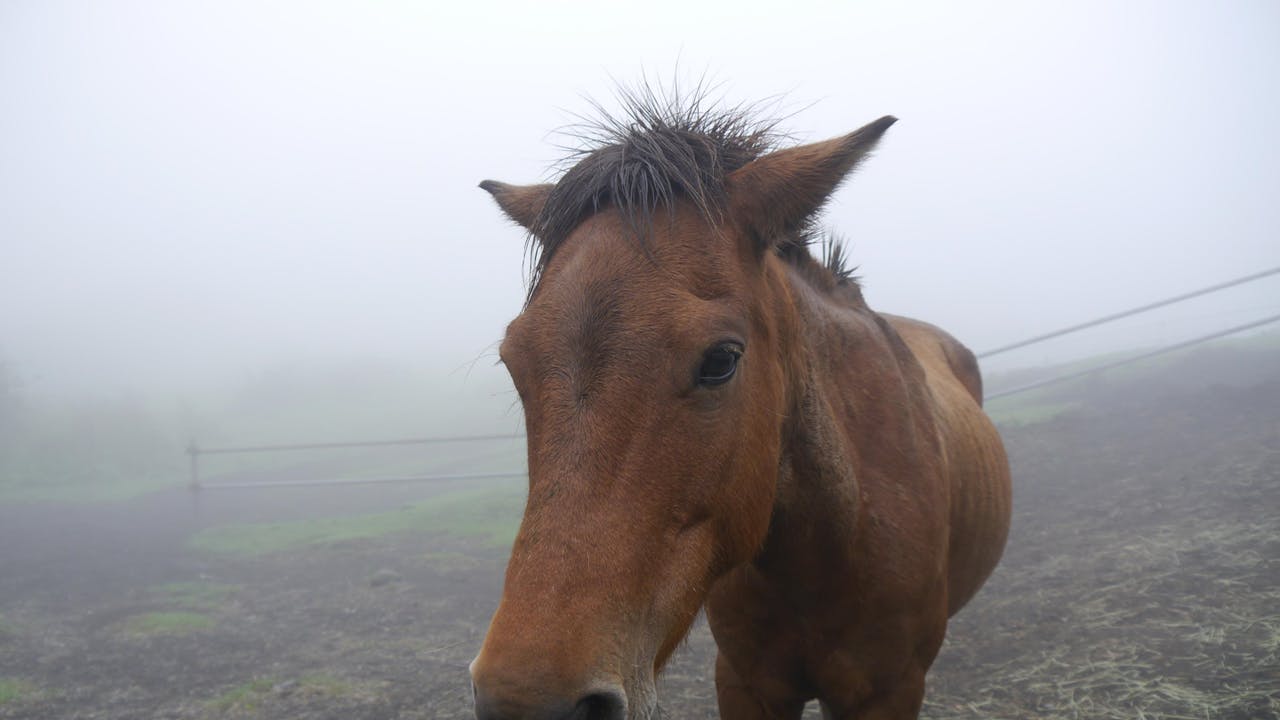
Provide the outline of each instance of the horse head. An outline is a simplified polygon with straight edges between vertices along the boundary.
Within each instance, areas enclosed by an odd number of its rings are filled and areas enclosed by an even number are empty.
[[[508,327],[499,352],[522,401],[528,439],[529,497],[507,569],[502,599],[471,671],[479,719],[611,720],[650,718],[656,714],[655,676],[687,632],[718,576],[758,554],[768,533],[789,416],[797,399],[793,370],[804,362],[782,254],[799,240],[816,211],[895,120],[888,116],[844,137],[807,145],[774,150],[770,136],[732,116],[701,114],[620,126],[553,184],[518,186],[489,181],[482,184],[509,218],[528,230],[539,260],[525,309]]]

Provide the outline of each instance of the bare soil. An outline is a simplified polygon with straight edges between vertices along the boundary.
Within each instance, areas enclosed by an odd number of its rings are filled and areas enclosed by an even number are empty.
[[[185,491],[159,493],[126,503],[85,507],[28,505],[0,508],[0,676],[19,688],[0,704],[0,718],[127,720],[142,718],[450,719],[471,717],[467,669],[498,599],[505,554],[478,543],[424,532],[333,544],[251,558],[226,558],[197,553],[184,545],[192,531],[230,521],[266,521],[391,509],[437,488],[374,487],[208,493],[196,501]],[[924,718],[1276,718],[1280,712],[1280,381],[1273,377],[1241,387],[1099,389],[1074,411],[1035,425],[1003,428],[1015,474],[1016,517],[1004,561],[981,594],[953,620],[948,640],[932,672]],[[661,687],[664,709],[671,718],[714,718],[713,644],[700,624],[668,670]],[[178,613],[175,628],[138,632],[139,621],[156,613]],[[166,583],[184,583],[193,596],[164,589]],[[194,614],[212,622],[182,626]]]

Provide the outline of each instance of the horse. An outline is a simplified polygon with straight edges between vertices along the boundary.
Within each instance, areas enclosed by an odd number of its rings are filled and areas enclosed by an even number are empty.
[[[533,268],[523,311],[508,325],[499,353],[521,401],[527,433],[528,495],[496,611],[470,671],[478,720],[647,720],[660,716],[655,679],[703,609],[718,649],[714,672],[720,716],[729,720],[799,719],[807,702],[817,698],[825,719],[887,720],[919,716],[926,674],[941,645],[949,618],[968,602],[994,569],[1005,547],[1011,507],[1009,466],[999,434],[982,409],[982,381],[974,354],[937,326],[870,310],[838,239],[821,240],[816,218],[833,192],[874,149],[896,118],[886,116],[842,137],[795,146],[749,110],[728,110],[647,94],[623,94],[625,110],[594,125],[556,182],[528,185],[481,182],[505,215],[527,231]]]

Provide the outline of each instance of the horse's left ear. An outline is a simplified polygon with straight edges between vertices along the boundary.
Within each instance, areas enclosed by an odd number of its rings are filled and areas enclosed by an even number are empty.
[[[478,186],[490,194],[507,217],[523,227],[531,233],[535,233],[536,222],[554,185],[550,184],[542,184],[517,186],[492,180],[484,180]]]
[[[751,162],[728,175],[726,180],[731,212],[743,220],[766,242],[772,242],[800,228],[826,201],[846,176],[870,153],[887,129],[897,121],[895,117],[885,116],[847,135],[816,143],[776,151]]]

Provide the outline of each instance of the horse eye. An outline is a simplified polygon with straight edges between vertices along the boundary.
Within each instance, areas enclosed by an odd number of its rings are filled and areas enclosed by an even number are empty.
[[[705,354],[698,374],[698,384],[704,386],[716,386],[728,382],[736,372],[738,361],[742,354],[742,348],[733,344],[722,344],[711,349]]]

